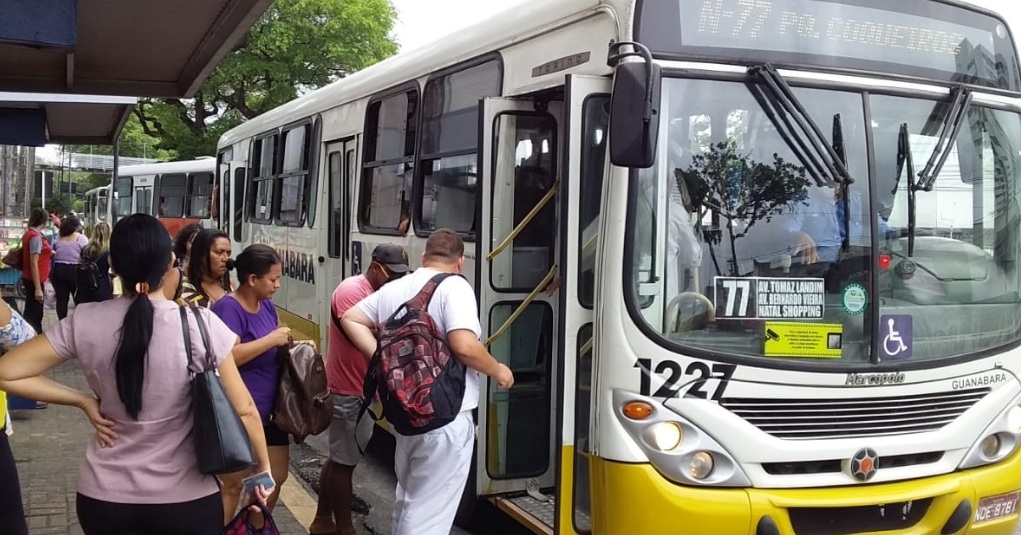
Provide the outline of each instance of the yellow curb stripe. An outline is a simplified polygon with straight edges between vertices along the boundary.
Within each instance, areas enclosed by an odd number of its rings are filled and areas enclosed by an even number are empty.
[[[297,482],[297,475],[290,471],[288,478],[281,487],[280,495],[279,499],[300,524],[307,529],[311,524],[314,519],[317,506],[317,501],[305,489],[301,484]]]

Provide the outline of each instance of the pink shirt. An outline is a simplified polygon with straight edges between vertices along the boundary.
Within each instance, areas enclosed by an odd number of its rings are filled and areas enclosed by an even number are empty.
[[[331,317],[329,333],[326,369],[329,390],[333,393],[360,397],[363,393],[363,384],[369,361],[350,342],[340,331]],[[332,293],[332,313],[341,319],[346,311],[373,292],[373,288],[363,274],[345,278]]]
[[[43,334],[63,359],[78,359],[89,385],[101,400],[101,413],[114,422],[118,438],[111,448],[101,448],[94,438],[88,443],[78,482],[78,492],[93,499],[117,503],[163,504],[190,501],[219,492],[215,479],[198,471],[192,432],[191,390],[181,322],[177,304],[166,300],[152,301],[155,311],[152,337],[146,362],[142,407],[137,421],[129,417],[118,395],[114,366],[122,321],[130,303],[129,299],[115,299],[97,303],[84,303],[75,308],[74,313]],[[199,312],[208,326],[212,351],[217,366],[223,363],[238,337],[219,319],[203,308]],[[189,311],[194,359],[202,359],[205,353],[194,315]]]

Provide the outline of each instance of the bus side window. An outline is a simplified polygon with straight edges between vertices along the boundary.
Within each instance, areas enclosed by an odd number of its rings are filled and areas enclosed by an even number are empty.
[[[159,198],[160,202],[158,216],[162,217],[179,218],[185,216],[185,202],[187,187],[187,175],[180,173],[161,175],[159,182]]]
[[[309,137],[310,124],[305,124],[283,131],[282,146],[280,152],[281,168],[277,186],[277,193],[280,197],[278,219],[285,224],[302,224],[307,212],[308,200],[305,196],[306,188],[309,172]]]
[[[233,181],[233,213],[232,220],[234,241],[239,242],[243,241],[244,215],[244,204],[246,180],[246,168],[242,166],[235,169]],[[231,192],[224,191],[222,195],[227,195]]]
[[[416,228],[421,232],[429,232],[438,228],[449,228],[465,234],[472,234],[476,231],[475,204],[478,175],[477,159],[478,139],[478,103],[481,98],[501,95],[501,73],[499,61],[489,61],[429,80],[425,88],[423,100],[423,125],[420,173],[422,177],[422,190],[416,201]]]
[[[595,278],[595,248],[597,239],[603,181],[605,170],[609,97],[604,95],[592,95],[585,100],[582,122],[581,175],[581,186],[579,190],[579,228],[582,233],[578,236],[579,264],[578,300],[585,307],[592,308],[594,304]]]
[[[213,177],[212,173],[203,172],[201,173],[193,173],[189,176],[188,185],[188,195],[187,202],[188,206],[187,217],[203,219],[210,217],[209,204],[212,191]]]
[[[276,167],[276,152],[278,133],[255,140],[253,155],[249,162],[252,167],[251,180],[251,186],[249,190],[248,216],[253,222],[266,223],[272,221],[273,217],[274,175]]]
[[[410,207],[412,188],[418,96],[417,89],[405,92],[371,103],[368,110],[365,132],[365,147],[359,215],[359,224],[363,232],[404,235],[410,227]]]

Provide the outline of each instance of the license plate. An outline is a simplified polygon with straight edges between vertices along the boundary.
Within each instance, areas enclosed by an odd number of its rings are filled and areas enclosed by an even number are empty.
[[[995,519],[1012,515],[1017,513],[1020,493],[1016,492],[1007,494],[991,497],[983,498],[979,501],[974,520],[974,524],[990,521]]]

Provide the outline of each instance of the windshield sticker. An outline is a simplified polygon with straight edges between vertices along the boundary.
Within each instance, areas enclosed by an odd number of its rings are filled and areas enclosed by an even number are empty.
[[[867,304],[867,294],[865,288],[861,284],[855,283],[851,283],[844,287],[841,294],[841,302],[844,312],[850,315],[854,316],[862,314],[866,308]]]
[[[825,283],[823,278],[759,278],[715,277],[714,305],[717,319],[783,319],[818,320],[823,318],[825,307]]]
[[[783,322],[765,322],[765,336],[764,355],[771,357],[840,358],[842,345],[842,324],[822,324]]]
[[[913,319],[911,315],[881,315],[880,334],[882,341],[880,347],[883,357],[893,360],[900,360],[910,358],[912,354],[913,338]]]

